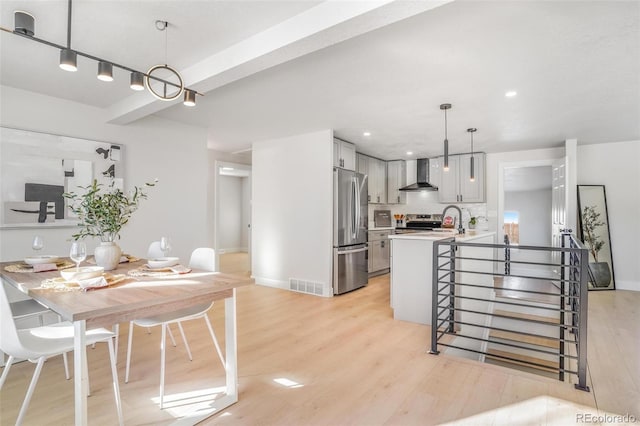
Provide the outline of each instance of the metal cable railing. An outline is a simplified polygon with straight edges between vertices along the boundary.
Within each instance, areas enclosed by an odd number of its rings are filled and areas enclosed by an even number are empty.
[[[556,373],[560,381],[565,379],[565,374],[575,374],[578,380],[576,388],[588,391],[586,376],[588,301],[588,250],[574,236],[564,233],[561,247],[518,246],[516,252],[512,253],[513,247],[508,244],[485,244],[457,242],[452,238],[435,241],[433,247],[431,354],[438,354],[441,347],[464,351],[479,359],[513,363],[523,367],[538,369]],[[505,254],[504,260],[496,257],[503,249]]]

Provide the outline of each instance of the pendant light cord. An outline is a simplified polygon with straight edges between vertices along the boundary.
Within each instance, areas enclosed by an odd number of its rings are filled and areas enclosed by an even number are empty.
[[[447,109],[444,110],[445,114],[445,140],[448,140],[447,127],[448,129],[447,120]]]
[[[71,29],[72,9],[72,0],[68,0],[68,16],[67,37],[67,49],[70,49],[71,45]]]

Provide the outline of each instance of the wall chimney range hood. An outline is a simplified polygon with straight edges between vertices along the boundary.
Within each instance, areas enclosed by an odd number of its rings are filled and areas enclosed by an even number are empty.
[[[417,178],[416,183],[414,183],[399,189],[401,191],[437,191],[438,188],[429,183],[429,159],[424,158],[422,159],[417,159]]]

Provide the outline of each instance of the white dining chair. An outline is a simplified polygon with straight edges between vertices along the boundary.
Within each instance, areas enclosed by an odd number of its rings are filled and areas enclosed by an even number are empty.
[[[154,241],[149,245],[147,255],[147,259],[153,259],[160,258],[164,256],[164,252],[162,251],[160,241]]]
[[[9,356],[0,380],[0,390],[2,389],[12,365],[15,359],[25,359],[37,364],[16,421],[15,425],[21,425],[23,421],[44,363],[49,358],[74,350],[74,325],[69,322],[61,322],[50,325],[18,330],[13,319],[4,286],[0,285],[0,350]],[[120,399],[118,379],[114,355],[113,338],[114,334],[106,329],[100,328],[86,331],[86,344],[90,345],[96,342],[107,342],[108,346],[112,373],[114,394],[119,423],[123,424],[122,408]]]
[[[9,303],[12,316],[14,320],[22,320],[37,316],[40,326],[44,326],[44,314],[53,313],[49,308],[41,304],[34,299],[30,298],[28,299],[22,300]],[[62,353],[65,372],[65,377],[68,381],[70,377],[69,371],[68,362],[66,353]],[[58,317],[58,321],[61,322],[62,318],[56,314]]]
[[[164,409],[164,399],[166,336],[169,324],[177,324],[181,334],[190,360],[192,360],[192,355],[182,327],[181,322],[202,318],[204,319],[223,367],[226,371],[226,364],[216,336],[207,313],[213,305],[213,302],[182,309],[168,313],[146,318],[139,318],[130,322],[129,330],[126,367],[125,376],[125,383],[129,382],[130,364],[134,325],[145,327],[161,326],[162,333],[161,340],[161,361],[160,394],[160,409]],[[198,269],[215,272],[215,251],[211,248],[198,248],[193,251],[189,264],[190,268]]]

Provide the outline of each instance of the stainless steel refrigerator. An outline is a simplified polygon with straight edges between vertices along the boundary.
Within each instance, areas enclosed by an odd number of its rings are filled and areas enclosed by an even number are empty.
[[[366,175],[339,168],[334,168],[334,214],[333,221],[334,225],[333,242],[333,294],[341,294],[365,286],[368,282],[368,250],[367,245],[368,207],[367,203],[368,183]]]

